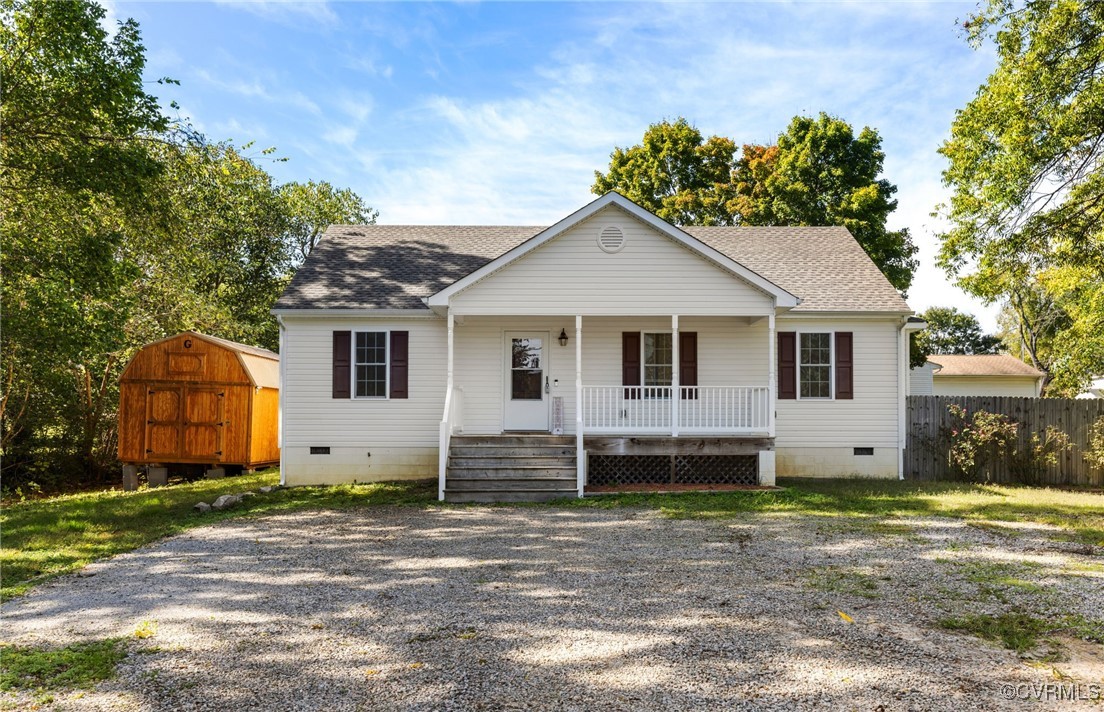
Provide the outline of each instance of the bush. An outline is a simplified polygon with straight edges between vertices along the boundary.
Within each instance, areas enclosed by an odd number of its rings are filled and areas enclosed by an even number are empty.
[[[1084,460],[1093,467],[1104,470],[1104,416],[1096,420],[1094,424],[1090,427],[1089,436],[1089,446],[1083,453]]]
[[[990,473],[985,469],[991,461],[1007,454],[1015,444],[1019,424],[1010,420],[1007,415],[990,413],[983,410],[975,411],[972,415],[959,405],[951,404],[947,407],[953,422],[944,434],[949,465],[956,474],[965,479],[977,479],[985,470],[985,482],[990,481]]]
[[[1012,472],[1025,481],[1043,477],[1047,468],[1058,464],[1060,456],[1073,446],[1069,434],[1053,426],[1047,426],[1042,436],[1037,432],[1032,433],[1027,447],[1023,449],[1018,449],[1013,455],[1010,463]]]

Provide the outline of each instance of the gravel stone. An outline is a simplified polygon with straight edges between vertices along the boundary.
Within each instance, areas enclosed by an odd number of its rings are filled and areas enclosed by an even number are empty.
[[[984,710],[1053,708],[1053,702],[1003,699],[1000,685],[1054,682],[1053,665],[1032,666],[1003,648],[938,627],[939,619],[968,612],[1024,610],[1097,616],[1104,607],[1100,553],[1055,546],[1042,530],[1023,529],[1010,536],[947,519],[900,520],[886,534],[857,519],[753,514],[722,520],[671,520],[651,510],[505,507],[438,507],[306,512],[227,521],[196,529],[96,565],[96,577],[69,576],[48,582],[4,606],[4,639],[15,644],[54,644],[130,634],[145,621],[156,621],[156,635],[132,642],[115,678],[83,693],[57,695],[56,710],[707,710]],[[982,598],[964,567],[1002,563],[1021,567],[1040,588],[1009,591],[1004,602]],[[30,699],[6,693],[15,706]]]
[[[209,504],[204,502],[199,502],[192,508],[201,513],[205,513],[211,511],[213,507]]]

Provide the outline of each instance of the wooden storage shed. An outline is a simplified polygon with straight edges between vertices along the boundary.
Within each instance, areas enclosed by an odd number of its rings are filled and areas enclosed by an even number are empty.
[[[142,465],[196,464],[213,466],[238,465],[246,469],[278,463],[279,356],[273,352],[190,331],[144,346],[129,362],[120,377],[119,459],[123,464]]]

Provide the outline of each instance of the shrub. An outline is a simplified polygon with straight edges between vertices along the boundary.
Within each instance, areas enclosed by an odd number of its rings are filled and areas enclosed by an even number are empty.
[[[1032,433],[1027,447],[1014,453],[1011,462],[1011,468],[1014,473],[1025,479],[1041,477],[1045,472],[1046,468],[1058,464],[1060,456],[1072,447],[1071,438],[1067,433],[1053,426],[1047,426],[1041,437],[1039,432]]]
[[[1104,470],[1104,416],[1096,420],[1094,424],[1090,427],[1088,447],[1084,450],[1083,455],[1086,462],[1098,469]]]
[[[960,406],[952,404],[947,407],[953,421],[944,434],[947,444],[947,455],[950,466],[959,476],[968,479],[976,479],[984,470],[986,482],[990,479],[986,466],[994,459],[1005,455],[1014,446],[1018,430],[1018,424],[1012,421],[1005,415],[980,410],[970,414]]]

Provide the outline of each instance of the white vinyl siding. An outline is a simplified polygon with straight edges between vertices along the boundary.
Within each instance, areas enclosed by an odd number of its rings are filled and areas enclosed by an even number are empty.
[[[446,328],[442,319],[354,319],[285,317],[286,337],[285,352],[281,354],[286,380],[283,386],[285,447],[308,446],[342,446],[437,447],[438,425],[442,414],[446,373]],[[333,399],[332,394],[332,331],[360,332],[404,330],[409,331],[409,398],[388,400],[376,398]]]
[[[666,315],[673,314],[728,315],[766,315],[772,312],[772,299],[766,294],[615,207],[609,207],[537,249],[451,298],[454,314],[555,315]],[[611,224],[621,228],[625,236],[624,249],[609,255],[596,244],[599,232]]]
[[[779,399],[777,403],[776,446],[781,447],[857,447],[898,448],[898,361],[899,321],[895,319],[852,319],[827,315],[822,317],[779,317],[776,321],[777,331],[814,332],[853,332],[853,399]]]
[[[285,317],[286,339],[282,361],[286,379],[282,388],[285,467],[289,483],[383,479],[390,476],[435,476],[432,453],[437,447],[446,376],[447,337],[444,319],[357,319]],[[854,332],[854,400],[778,400],[777,441],[778,448],[897,448],[897,321],[824,317],[778,318],[778,331]],[[506,331],[548,332],[546,359],[552,397],[563,397],[565,430],[575,432],[575,345],[574,315],[540,317],[465,317],[455,328],[455,384],[463,390],[465,434],[501,433],[502,429]],[[332,331],[409,330],[409,399],[332,399]],[[727,317],[680,316],[679,330],[698,333],[698,381],[701,386],[768,386],[768,320]],[[672,330],[669,316],[646,317],[583,317],[583,384],[593,386],[620,386],[622,376],[622,331],[658,333]],[[309,446],[331,446],[332,456],[309,456]],[[555,338],[563,328],[570,339],[564,348]]]
[[[1037,379],[1033,377],[1007,376],[959,376],[941,377],[937,371],[933,377],[933,395],[959,396],[993,396],[1036,397],[1038,393]]]
[[[930,363],[926,363],[922,366],[910,369],[909,378],[909,395],[933,395],[933,372],[934,366]]]
[[[505,358],[504,331],[547,332],[552,340],[545,352],[552,397],[563,396],[565,432],[575,432],[575,344],[574,317],[474,317],[466,317],[455,331],[455,384],[464,389],[464,434],[489,434],[501,432]],[[698,381],[701,386],[768,386],[768,332],[765,318],[749,325],[746,319],[734,317],[680,317],[679,330],[698,333]],[[583,384],[589,386],[622,386],[622,331],[671,332],[671,318],[583,317]],[[562,348],[555,338],[564,328],[569,336],[569,344]]]

